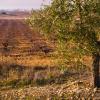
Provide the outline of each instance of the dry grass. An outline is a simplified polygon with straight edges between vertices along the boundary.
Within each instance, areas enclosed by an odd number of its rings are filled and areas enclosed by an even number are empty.
[[[48,85],[41,87],[30,87],[30,86],[25,88],[15,89],[5,91],[1,91],[0,94],[1,99],[5,100],[10,99],[8,100],[13,100],[17,99],[21,100],[25,99],[23,100],[31,100],[29,99],[34,100],[83,100],[81,99],[86,100],[93,100],[95,92],[95,91],[91,86],[91,88],[86,84],[82,83],[84,82],[74,81],[76,82],[69,82],[69,84],[53,85]]]
[[[63,74],[59,68],[58,69],[57,63],[59,59],[56,59],[49,55],[49,56],[43,54],[41,55],[38,54],[38,55],[25,56],[21,57],[8,57],[2,56],[0,58],[1,66],[4,69],[0,70],[4,73],[0,75],[0,98],[2,100],[8,100],[6,99],[13,100],[17,99],[22,100],[64,100],[78,100],[79,98],[84,100],[85,99],[92,99],[94,98],[94,94],[95,92],[92,85],[93,85],[93,79],[91,69],[89,64],[89,66],[82,69],[78,72],[77,68],[74,67],[66,68]],[[84,57],[83,62],[88,65],[87,62],[91,60],[91,58],[89,59],[86,58],[88,57]]]
[[[1,56],[0,57],[0,61],[1,65],[2,63],[13,64],[19,65],[32,67],[37,66],[56,66],[57,62],[58,61],[54,59],[49,57],[43,57],[39,56],[35,55],[37,56],[29,56],[17,57],[13,57],[7,56],[9,57]]]
[[[88,65],[83,68],[78,69],[74,66],[70,67],[66,67],[63,72],[59,69],[58,62],[61,59],[52,56],[52,52],[47,53],[47,54],[40,49],[41,46],[47,48],[49,45],[49,47],[53,47],[55,46],[51,44],[40,36],[39,34],[35,33],[31,33],[30,29],[25,25],[21,22],[15,23],[19,20],[17,20],[10,22],[10,19],[9,21],[3,20],[0,27],[1,27],[5,28],[1,25],[8,23],[5,27],[6,31],[0,29],[1,36],[6,35],[3,33],[5,33],[10,37],[6,37],[5,40],[8,40],[8,43],[13,46],[13,45],[18,49],[14,49],[15,51],[13,52],[12,48],[10,53],[9,51],[8,54],[9,56],[6,56],[6,52],[2,53],[2,51],[0,51],[0,99],[3,100],[17,100],[15,99],[22,100],[71,100],[78,100],[78,98],[92,98],[93,96],[93,86],[92,88],[93,82],[92,84],[93,80],[91,69],[92,63],[91,64],[92,60],[91,57],[84,57],[82,60],[83,64]],[[33,50],[32,54],[22,47],[26,47],[30,48],[27,50]],[[9,29],[8,25],[9,26],[12,25]],[[18,30],[15,30],[17,26]],[[11,37],[14,40],[10,40]],[[0,45],[2,48],[2,42]],[[12,27],[13,25],[16,25],[12,28]],[[19,48],[21,49],[19,51],[18,47]],[[16,34],[12,34],[12,32],[14,33]],[[14,42],[16,43],[18,44],[14,44]],[[2,41],[2,36],[1,39]],[[14,55],[12,56],[9,55]]]

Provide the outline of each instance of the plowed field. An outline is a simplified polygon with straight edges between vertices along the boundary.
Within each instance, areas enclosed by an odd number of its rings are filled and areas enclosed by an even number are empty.
[[[0,19],[0,56],[1,54],[0,60],[1,62],[5,62],[6,60],[6,63],[12,62],[11,58],[12,60],[16,59],[18,63],[20,60],[21,62],[20,64],[25,61],[26,63],[26,59],[30,59],[30,58],[32,59],[36,57],[37,54],[40,54],[41,56],[41,53],[45,55],[46,54],[48,54],[51,50],[50,46],[48,45],[46,40],[38,33],[31,30],[29,26],[26,24],[24,20],[20,19],[11,19],[8,18],[4,19]],[[29,62],[32,60],[27,61]],[[38,60],[37,57],[36,59]],[[35,54],[35,57],[34,56]],[[22,60],[23,59],[25,60]]]

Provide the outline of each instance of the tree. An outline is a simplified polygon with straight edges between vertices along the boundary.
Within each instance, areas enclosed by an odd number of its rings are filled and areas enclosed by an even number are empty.
[[[80,61],[82,56],[88,54],[86,55],[90,54],[91,55],[96,53],[99,52],[98,39],[99,35],[99,31],[100,21],[99,23],[100,17],[100,8],[99,4],[100,4],[99,0],[52,0],[52,1],[51,5],[44,7],[44,9],[40,9],[42,10],[34,16],[34,15],[29,19],[31,19],[30,23],[34,26],[39,28],[40,32],[41,32],[47,36],[57,38],[54,40],[57,40],[58,46],[57,51],[58,49],[59,59],[60,57],[63,59],[62,62],[66,63],[67,61],[69,64],[69,61],[71,66],[72,64],[70,63],[73,63],[79,66],[79,60]],[[76,63],[77,61],[78,63]],[[65,59],[65,62],[64,60]]]

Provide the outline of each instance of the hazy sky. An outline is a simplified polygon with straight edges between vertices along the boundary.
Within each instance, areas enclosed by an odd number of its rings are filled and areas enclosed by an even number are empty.
[[[32,9],[30,8],[36,9],[40,8],[40,7],[42,3],[47,4],[49,4],[51,0],[0,0],[0,9]]]

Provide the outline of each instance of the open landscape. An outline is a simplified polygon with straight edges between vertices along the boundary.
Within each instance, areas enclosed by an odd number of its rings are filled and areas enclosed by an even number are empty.
[[[0,19],[0,42],[1,40],[0,44],[0,48],[1,62],[3,62],[3,60],[4,59],[6,59],[6,57],[9,57],[9,59],[14,57],[16,60],[16,57],[22,57],[27,59],[27,57],[32,56],[37,54],[37,53],[41,55],[41,54],[45,54],[45,50],[47,50],[48,53],[53,50],[52,49],[51,47],[50,49],[50,43],[49,45],[46,40],[43,38],[42,37],[39,33],[36,33],[30,29],[28,25],[27,26],[23,17],[23,21],[22,19],[9,19],[10,17],[9,15],[9,18],[4,19]],[[30,62],[34,62],[32,61],[30,60]],[[2,59],[2,57],[4,57],[3,59]],[[51,46],[52,47],[52,44]]]
[[[1,91],[4,87],[4,91],[9,89],[9,85],[11,90],[12,86],[16,87],[18,84],[18,88],[21,85],[22,85],[23,88],[24,84],[26,84],[25,86],[29,85],[33,85],[28,81],[33,81],[34,73],[35,69],[36,70],[36,74],[38,74],[38,70],[44,70],[43,72],[44,74],[45,70],[48,70],[48,67],[54,67],[54,62],[52,57],[50,57],[51,54],[49,53],[53,52],[54,46],[46,40],[43,36],[38,33],[33,31],[26,23],[25,19],[27,19],[29,15],[29,14],[18,12],[9,12],[12,14],[7,14],[7,12],[4,13],[0,15],[0,70],[0,92],[0,99],[8,99],[6,97],[2,98],[1,92],[4,93]],[[20,84],[20,81],[23,81],[22,84]],[[21,78],[22,76],[22,80]],[[37,76],[36,77],[37,79]],[[25,81],[27,82],[24,82]]]
[[[9,2],[2,2],[3,6],[1,4],[0,17],[0,100],[100,100],[100,24],[99,22],[100,18],[99,14],[100,9],[99,4],[96,0],[66,0],[52,0],[52,3],[46,6],[45,5],[40,8],[37,8],[41,5],[35,5],[39,3],[34,1],[30,2],[25,1],[25,3],[20,1],[16,0],[14,2],[10,2],[15,5],[11,7]],[[35,4],[34,5],[34,9],[30,10],[33,6],[31,3]],[[7,6],[9,10],[3,10]],[[20,9],[27,9],[25,10],[18,10]],[[45,0],[42,2],[46,2]]]
[[[54,43],[49,41],[45,38],[39,33],[31,29],[26,23],[25,19],[29,17],[25,16],[14,16],[3,14],[0,18],[0,99],[3,100],[14,100],[18,99],[23,100],[44,100],[48,98],[51,100],[63,100],[61,99],[67,100],[67,98],[78,98],[85,95],[87,99],[88,98],[92,98],[94,95],[93,89],[87,87],[92,87],[93,82],[92,73],[90,66],[92,65],[90,65],[86,68],[80,69],[80,71],[77,71],[77,68],[73,68],[73,67],[68,69],[63,72],[60,70],[57,64],[59,58],[52,57],[54,56],[52,55],[56,52],[56,48]],[[84,63],[88,64],[91,60],[91,57],[89,61]],[[75,93],[77,94],[74,97],[74,92]],[[80,92],[78,93],[76,93],[76,92]],[[85,88],[84,90],[82,89]]]

